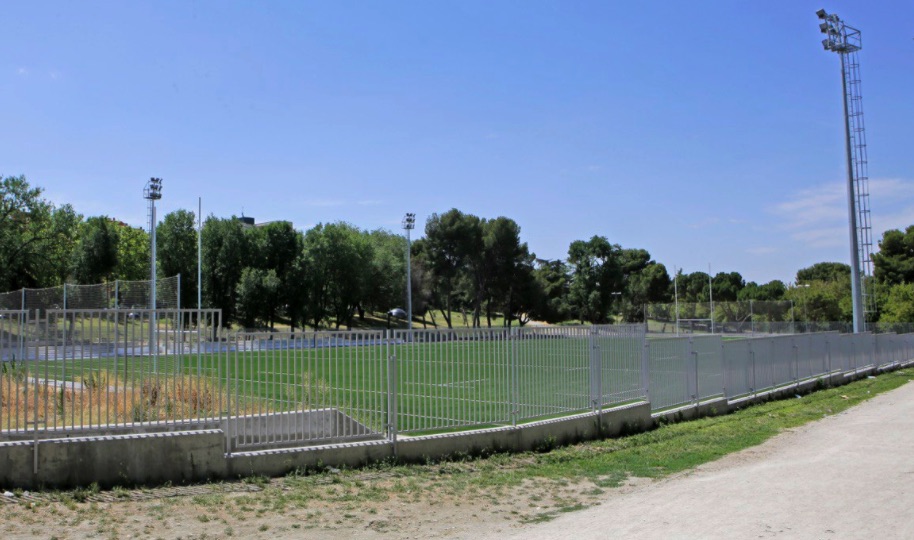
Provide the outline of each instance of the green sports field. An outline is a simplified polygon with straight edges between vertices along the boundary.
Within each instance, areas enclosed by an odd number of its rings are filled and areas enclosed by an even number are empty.
[[[202,417],[336,407],[377,432],[388,422],[389,390],[396,388],[397,427],[400,432],[424,432],[506,424],[591,410],[595,407],[624,403],[641,398],[641,339],[634,337],[599,337],[592,342],[588,336],[550,336],[533,339],[506,339],[504,334],[493,334],[487,339],[441,338],[437,335],[417,342],[385,341],[372,336],[327,343],[326,337],[238,341],[233,350],[153,357],[141,355],[29,362],[29,378],[67,382],[135,388],[149,387],[151,380],[163,395],[180,395],[183,386],[201,382],[211,395],[206,410],[195,411]],[[591,343],[597,346],[591,363]]]

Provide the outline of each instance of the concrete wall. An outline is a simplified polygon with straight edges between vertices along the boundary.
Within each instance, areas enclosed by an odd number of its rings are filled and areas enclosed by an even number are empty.
[[[198,430],[198,431],[44,440],[38,442],[36,455],[34,443],[21,441],[0,443],[0,486],[7,488],[21,487],[30,489],[49,488],[70,488],[88,485],[95,482],[103,487],[138,484],[185,483],[225,477],[224,435],[221,430]]]
[[[442,458],[457,454],[546,449],[563,444],[641,430],[651,425],[650,406],[646,401],[596,414],[592,413],[510,427],[417,437],[400,437],[395,444],[386,440],[324,445],[305,448],[278,449],[225,453],[226,438],[224,429],[212,429],[40,440],[37,446],[37,474],[35,470],[35,447],[33,441],[12,441],[0,443],[0,487],[7,489],[18,487],[29,489],[78,487],[97,482],[100,486],[197,482],[210,479],[228,479],[254,475],[278,476],[298,469],[303,470],[326,466],[355,467],[394,458],[412,461]]]

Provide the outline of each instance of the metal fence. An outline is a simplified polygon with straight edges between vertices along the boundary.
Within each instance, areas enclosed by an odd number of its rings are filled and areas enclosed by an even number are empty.
[[[710,335],[651,339],[647,341],[649,364],[649,391],[652,410],[657,411],[698,403],[705,400],[723,397],[731,400],[838,373],[852,373],[861,370],[886,367],[914,361],[914,334],[841,334],[830,332],[733,339],[723,339],[718,335]]]
[[[145,309],[151,307],[152,284],[151,280],[132,281],[117,280],[109,282],[96,284],[65,284],[54,287],[35,289],[25,288],[18,290],[0,293],[0,310],[42,311],[56,309]],[[173,276],[156,280],[156,308],[161,309],[180,309],[181,275]]]
[[[8,433],[26,433],[48,437],[74,430],[99,427],[114,428],[153,423],[166,425],[185,422],[191,419],[213,418],[220,414],[222,393],[218,391],[212,372],[201,370],[203,357],[208,355],[213,336],[217,335],[220,313],[216,310],[48,310],[40,317],[21,311],[0,311],[0,429]]]
[[[393,333],[391,354],[396,360],[397,429],[401,432],[408,433],[494,425],[512,425],[533,419],[591,411],[645,397],[645,386],[642,373],[643,325],[580,327],[538,327],[507,329],[399,330]]]
[[[713,399],[734,399],[831,374],[897,364],[914,360],[914,335],[820,333],[733,339],[714,335],[646,339],[645,325],[330,332],[232,332],[221,328],[218,310],[47,310],[42,315],[0,310],[0,430],[3,436],[46,438],[78,433],[211,427],[224,429],[227,452],[375,439],[396,440],[397,436],[516,424],[586,412],[649,399],[654,412]]]

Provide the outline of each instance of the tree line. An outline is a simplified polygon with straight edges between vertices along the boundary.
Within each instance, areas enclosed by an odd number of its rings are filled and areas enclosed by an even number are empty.
[[[846,264],[825,262],[798,270],[794,284],[746,282],[738,272],[677,272],[675,277],[644,248],[625,248],[601,235],[571,242],[565,260],[538,259],[521,237],[521,226],[509,217],[484,218],[453,209],[427,218],[424,237],[412,242],[410,269],[414,316],[431,324],[452,327],[459,316],[470,326],[523,325],[532,320],[554,323],[573,321],[596,323],[644,320],[644,304],[673,302],[674,282],[680,302],[730,302],[789,300],[802,307],[801,317],[814,321],[847,321],[851,319],[850,270]],[[209,216],[202,226],[203,306],[222,309],[224,321],[246,327],[274,327],[277,322],[297,328],[349,328],[369,313],[381,313],[406,304],[406,238],[386,230],[363,230],[344,222],[321,224],[302,232],[283,221],[251,226],[238,218]],[[106,216],[83,217],[69,205],[56,206],[42,198],[42,191],[19,176],[0,180],[0,291],[78,283],[149,279],[149,240],[147,232]],[[869,286],[878,293],[879,321],[914,322],[914,224],[905,231],[886,231],[874,256],[875,276]],[[196,214],[184,209],[167,214],[157,226],[157,269],[161,277],[182,274],[181,307],[197,307],[197,241]]]

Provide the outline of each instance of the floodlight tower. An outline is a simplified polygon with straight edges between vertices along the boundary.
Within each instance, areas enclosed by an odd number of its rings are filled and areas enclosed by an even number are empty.
[[[841,63],[844,121],[847,167],[847,188],[851,258],[851,279],[854,333],[865,332],[865,313],[875,311],[875,295],[866,288],[871,285],[872,269],[872,235],[867,166],[867,151],[860,84],[860,71],[857,53],[862,47],[860,31],[845,24],[837,15],[827,13],[823,8],[815,12],[821,21],[819,29],[827,37],[822,41],[823,49],[839,54]]]
[[[406,259],[407,283],[407,311],[408,329],[412,331],[412,312],[411,289],[411,267],[410,258],[411,244],[410,231],[415,228],[415,213],[406,213],[401,224],[406,231],[407,240]]]
[[[155,356],[157,352],[156,311],[157,306],[156,301],[157,292],[156,291],[157,278],[156,269],[156,213],[155,202],[162,198],[162,179],[153,177],[149,181],[144,188],[144,198],[149,201],[148,212],[150,235],[150,275],[151,281],[149,306],[151,310],[150,321],[150,353]]]

